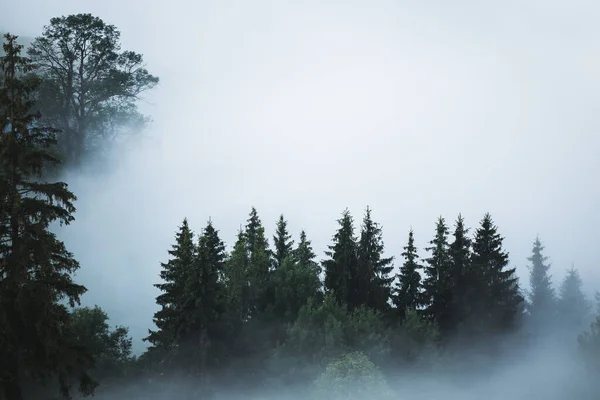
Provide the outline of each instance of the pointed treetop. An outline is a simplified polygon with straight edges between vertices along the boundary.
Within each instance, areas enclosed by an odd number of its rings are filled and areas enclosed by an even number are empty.
[[[552,280],[549,273],[550,265],[546,263],[548,257],[543,255],[544,246],[538,235],[533,243],[532,254],[528,259],[532,263],[529,267],[530,271],[530,291],[529,295],[531,310],[531,314],[536,317],[547,322],[553,312],[556,299],[555,291],[552,285]]]
[[[316,255],[313,250],[311,243],[307,238],[306,232],[303,229],[300,234],[300,240],[297,247],[294,251],[294,260],[301,266],[312,267],[316,269],[319,273],[321,272],[320,267],[316,261],[315,262]]]
[[[275,249],[273,256],[274,260],[274,267],[276,268],[280,266],[286,258],[292,254],[293,250],[294,241],[292,240],[287,228],[287,222],[282,214],[280,216],[277,223],[276,232],[273,237],[273,241]]]
[[[421,276],[419,271],[422,267],[418,262],[419,257],[417,252],[417,248],[414,244],[414,234],[411,226],[409,232],[407,245],[403,247],[404,251],[400,254],[404,257],[404,262],[400,269],[393,299],[393,301],[396,307],[400,318],[404,319],[407,309],[416,309],[421,305],[425,303],[421,291]]]

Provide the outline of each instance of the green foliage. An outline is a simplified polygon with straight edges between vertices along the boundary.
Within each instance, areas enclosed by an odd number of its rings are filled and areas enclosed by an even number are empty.
[[[149,336],[143,339],[151,343],[152,349],[166,351],[170,350],[176,345],[178,334],[182,324],[181,313],[184,306],[185,286],[195,266],[197,254],[194,242],[194,235],[190,228],[185,218],[176,236],[176,242],[168,253],[172,258],[166,263],[161,263],[162,269],[160,273],[161,283],[153,285],[163,292],[156,299],[156,303],[161,307],[154,315],[153,321],[159,330],[154,331],[149,330]]]
[[[315,390],[313,397],[315,400],[320,399],[337,399],[344,400],[372,398],[392,398],[392,393],[387,384],[383,375],[364,353],[360,352],[350,352],[330,362],[323,373],[316,380],[314,384]]]
[[[352,311],[347,311],[345,306],[338,303],[332,295],[327,295],[322,304],[318,305],[311,301],[301,308],[297,320],[289,327],[287,341],[278,351],[279,356],[293,357],[299,365],[306,365],[311,366],[318,365],[351,350],[361,350],[370,355],[372,359],[383,360],[389,351],[387,344],[387,329],[379,314],[368,308],[360,307]]]
[[[421,276],[419,271],[422,267],[418,261],[419,257],[414,242],[414,234],[412,228],[409,232],[407,245],[403,248],[404,252],[401,254],[405,260],[400,270],[393,300],[401,320],[404,320],[406,309],[416,309],[423,304],[423,295],[421,289]]]
[[[183,294],[182,307],[179,316],[181,321],[177,335],[178,348],[177,357],[180,366],[186,366],[188,371],[195,370],[197,374],[204,374],[206,369],[217,366],[220,353],[224,352],[222,347],[225,336],[225,327],[219,322],[225,310],[225,290],[222,279],[226,256],[224,243],[219,237],[218,233],[210,220],[199,238],[194,265],[187,274]]]
[[[110,379],[123,378],[133,361],[132,352],[132,341],[128,334],[128,327],[118,326],[111,330],[107,322],[109,317],[99,306],[93,308],[85,307],[74,309],[71,314],[71,331],[75,338],[75,342],[80,346],[87,349],[94,360],[94,367],[91,371],[95,379],[103,383]]]
[[[17,44],[21,46],[23,50],[27,50],[28,48],[31,44],[34,38],[33,37],[21,36],[17,36],[15,42]],[[6,36],[7,32],[1,31],[0,32],[0,38],[4,38]],[[4,49],[0,47],[0,57],[4,56],[5,54]]]
[[[595,321],[590,326],[589,330],[581,334],[578,338],[579,349],[582,357],[593,376],[597,376],[600,371],[600,316],[597,316]]]
[[[339,228],[333,238],[333,244],[329,246],[325,254],[330,258],[323,262],[325,274],[324,286],[327,292],[332,294],[338,302],[349,306],[355,303],[352,297],[353,291],[353,278],[356,274],[358,261],[357,256],[357,245],[354,233],[353,219],[348,209],[342,213],[342,218],[338,219]]]
[[[436,233],[434,239],[429,242],[431,246],[424,249],[431,253],[430,257],[425,259],[424,297],[426,304],[425,312],[429,318],[435,321],[439,324],[447,324],[449,311],[449,307],[452,301],[452,291],[450,268],[450,262],[448,238],[449,231],[444,219],[440,216],[436,224]]]
[[[549,273],[550,265],[545,263],[548,258],[542,254],[544,247],[539,237],[537,237],[534,242],[532,250],[532,254],[528,259],[531,263],[530,268],[530,273],[529,312],[535,324],[543,324],[552,322],[556,308],[556,296]]]
[[[473,244],[472,267],[474,278],[479,280],[473,296],[470,300],[472,309],[471,323],[476,324],[487,333],[493,332],[497,333],[514,331],[519,327],[521,306],[524,300],[520,293],[518,281],[516,274],[516,268],[507,268],[509,261],[509,254],[504,251],[502,246],[504,238],[498,234],[497,229],[489,213],[483,218],[476,232]]]
[[[93,152],[121,136],[143,128],[149,120],[138,112],[136,102],[142,93],[156,86],[159,80],[145,69],[142,55],[130,51],[120,51],[120,33],[114,25],[110,25],[90,14],[75,14],[51,19],[40,37],[35,39],[28,50],[28,54],[39,68],[38,72],[42,78],[38,105],[51,125],[61,129],[59,144],[68,164],[78,165],[86,152]]]
[[[234,248],[229,257],[226,263],[224,274],[224,278],[226,289],[227,309],[227,313],[232,323],[246,321],[250,314],[249,295],[248,272],[249,259],[246,244],[246,240],[244,232],[240,230],[237,237]]]
[[[459,215],[455,224],[454,238],[453,242],[449,245],[450,272],[452,299],[451,303],[449,304],[450,312],[445,319],[438,321],[441,330],[447,334],[451,332],[457,332],[458,329],[464,330],[466,324],[468,329],[471,321],[469,317],[473,316],[471,300],[475,298],[477,288],[480,283],[479,274],[473,270],[471,262],[471,246],[472,242],[468,235],[468,228],[465,227],[463,217]]]
[[[352,275],[351,287],[353,288],[352,300],[348,302],[351,309],[361,306],[367,306],[382,313],[386,312],[389,308],[389,302],[391,295],[391,287],[394,277],[390,275],[393,269],[392,261],[393,257],[384,257],[384,245],[382,235],[382,230],[379,224],[373,221],[371,217],[371,210],[367,207],[363,221],[360,237],[357,248],[357,268]]]
[[[285,339],[287,325],[297,319],[300,309],[312,300],[317,304],[323,301],[322,284],[319,276],[320,270],[319,266],[314,260],[315,256],[306,234],[302,232],[298,248],[285,258],[282,264],[272,271],[269,283],[269,289],[270,303],[267,312],[268,321],[273,327],[273,339],[275,343],[282,343]]]
[[[312,246],[311,241],[307,239],[306,231],[302,230],[300,234],[300,240],[297,247],[294,250],[292,255],[295,261],[300,265],[308,267],[316,271],[319,276],[321,272],[321,267],[315,260],[316,256],[313,250]]]
[[[0,131],[2,135],[0,139],[0,361],[0,398],[22,399],[21,374],[36,380],[57,379],[61,395],[66,398],[70,395],[74,375],[80,382],[80,391],[85,394],[92,393],[96,385],[86,372],[92,361],[90,354],[72,341],[67,328],[72,320],[65,303],[75,307],[86,288],[73,282],[72,275],[80,266],[73,256],[49,229],[51,223],[69,224],[73,219],[75,196],[63,182],[46,182],[41,180],[41,174],[47,164],[59,164],[48,149],[55,143],[55,131],[39,124],[39,114],[32,111],[39,80],[32,74],[35,68],[28,59],[20,56],[22,46],[16,45],[16,37],[7,34],[4,38],[4,56],[0,58]]]
[[[304,265],[299,263],[289,255],[278,268],[274,271],[271,279],[271,283],[273,302],[270,307],[274,318],[278,321],[286,323],[294,321],[297,318],[300,308],[306,304],[310,298],[318,300],[322,298],[320,290],[321,284],[318,274],[318,270],[312,264]]]
[[[256,209],[252,207],[249,218],[246,225],[244,237],[246,241],[246,246],[248,257],[247,277],[249,286],[248,291],[250,311],[250,316],[260,316],[272,302],[267,291],[268,287],[271,253],[268,242],[265,235],[265,231]]]
[[[287,383],[313,381],[317,398],[379,398],[391,395],[377,366],[429,368],[457,336],[473,347],[482,342],[492,349],[498,336],[520,329],[524,302],[515,268],[509,268],[509,255],[489,213],[484,216],[472,239],[460,214],[449,244],[449,230],[442,216],[437,221],[435,235],[426,249],[429,253],[421,264],[412,229],[401,254],[404,259],[392,297],[392,257],[385,257],[382,227],[373,220],[368,206],[357,238],[351,213],[346,208],[321,266],[303,230],[295,247],[283,214],[277,222],[272,251],[257,210],[253,207],[230,255],[210,220],[196,241],[186,219],[178,230],[168,263],[162,263],[154,330],[144,339],[152,345],[139,360],[131,356],[131,341],[126,327],[109,328],[107,314],[98,307],[73,309],[86,289],[71,279],[80,264],[48,228],[54,222],[69,224],[73,219],[75,197],[64,182],[49,183],[43,179],[48,167],[61,165],[55,152],[57,145],[70,164],[77,165],[85,154],[97,152],[104,144],[142,128],[148,121],[137,109],[138,97],[159,82],[145,69],[141,55],[120,49],[118,29],[89,14],[53,18],[28,51],[32,60],[23,57],[15,36],[6,35],[0,68],[0,399],[46,398],[48,393],[28,397],[22,388],[42,384],[68,398],[76,380],[83,395],[93,393],[98,381],[116,384],[134,368],[157,375],[188,376],[204,390],[211,377],[228,375],[238,381],[262,385],[269,371]],[[560,322],[568,328],[578,329],[588,316],[589,307],[578,271],[572,268],[562,282],[557,300],[541,242],[537,237],[529,260],[531,289],[528,310],[537,325]],[[578,340],[583,357],[594,377],[600,370],[600,316]],[[390,297],[396,309],[390,309]]]
[[[562,281],[559,289],[558,306],[558,311],[560,315],[560,319],[562,323],[579,331],[587,319],[591,308],[582,287],[583,283],[581,278],[577,269],[571,267]]]
[[[287,229],[287,222],[281,214],[277,223],[276,233],[273,237],[274,248],[273,261],[274,267],[276,268],[282,265],[282,264],[287,257],[292,255],[294,242],[291,237]]]
[[[429,367],[436,358],[440,334],[439,330],[435,324],[422,316],[416,309],[407,309],[405,312],[405,318],[393,331],[390,338],[391,356],[391,365],[395,367],[402,367],[418,365],[424,367]]]

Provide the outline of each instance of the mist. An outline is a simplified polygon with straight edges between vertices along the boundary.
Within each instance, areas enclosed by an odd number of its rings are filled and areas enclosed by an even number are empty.
[[[420,254],[434,234],[434,221],[442,214],[451,224],[460,212],[473,230],[486,212],[492,213],[525,289],[528,281],[527,261],[533,240],[539,233],[552,264],[552,278],[556,287],[572,264],[579,269],[589,296],[600,286],[600,248],[597,244],[600,193],[595,172],[600,169],[600,73],[600,5],[588,0],[508,2],[493,5],[475,2],[307,1],[290,3],[270,1],[175,1],[152,4],[129,0],[99,2],[22,0],[4,5],[0,29],[24,36],[37,36],[51,17],[89,11],[120,28],[122,45],[144,54],[148,68],[161,78],[160,86],[144,96],[143,111],[154,119],[145,139],[111,152],[109,167],[93,165],[67,173],[66,180],[78,198],[74,224],[57,230],[82,267],[75,278],[88,288],[83,305],[100,305],[111,316],[111,324],[128,325],[138,355],[147,347],[142,341],[152,324],[160,263],[167,260],[177,227],[185,216],[197,232],[211,219],[230,249],[252,206],[256,207],[271,239],[279,213],[284,213],[296,241],[305,228],[319,259],[330,242],[340,214],[347,206],[358,221],[367,205],[373,209],[374,219],[382,223],[387,255],[399,258],[411,226]],[[539,346],[530,357],[508,364],[489,381],[478,383],[488,398],[492,388],[500,398],[564,398],[573,364],[568,352]],[[430,397],[482,398],[477,388],[458,389],[449,381],[432,390]],[[407,381],[406,397],[421,395],[436,377],[427,375]],[[523,381],[537,382],[529,393]]]

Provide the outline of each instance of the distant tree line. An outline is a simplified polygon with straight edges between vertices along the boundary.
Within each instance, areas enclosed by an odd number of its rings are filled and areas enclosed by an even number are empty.
[[[164,383],[185,377],[194,384],[196,397],[210,397],[210,390],[220,384],[241,388],[309,382],[321,398],[332,390],[345,398],[361,390],[348,392],[353,382],[380,388],[397,378],[386,371],[427,370],[448,366],[476,351],[492,360],[500,354],[503,339],[516,338],[525,346],[547,331],[561,330],[576,335],[588,322],[590,310],[577,269],[571,269],[555,293],[541,239],[534,240],[530,260],[530,291],[524,292],[503,246],[503,239],[489,214],[485,214],[472,235],[460,214],[451,228],[442,217],[437,220],[427,247],[420,253],[415,244],[415,234],[411,229],[397,261],[385,251],[381,225],[374,220],[368,207],[358,229],[349,210],[342,212],[324,260],[318,260],[307,232],[301,231],[295,242],[282,214],[270,241],[256,209],[252,208],[229,253],[212,220],[196,235],[185,218],[178,229],[167,261],[162,264],[154,328],[145,339],[151,346],[138,358],[132,356],[127,327],[109,327],[107,314],[99,308],[78,308],[80,296],[88,290],[72,279],[80,264],[49,229],[50,222],[73,222],[75,196],[64,182],[49,182],[44,176],[45,167],[61,164],[54,150],[61,133],[50,119],[43,118],[37,105],[45,77],[36,71],[42,67],[31,58],[23,57],[15,36],[5,35],[4,56],[0,58],[0,119],[2,126],[0,144],[0,400],[35,398],[67,398],[76,394],[87,395],[138,380],[151,392],[159,395]],[[578,339],[583,359],[593,374],[600,372],[600,316]]]
[[[415,245],[414,232],[409,231],[398,274],[392,275],[394,257],[385,256],[381,225],[374,221],[370,209],[366,210],[357,236],[351,212],[345,210],[338,221],[339,226],[325,255],[326,259],[319,263],[305,232],[301,231],[297,245],[292,239],[283,215],[278,220],[271,248],[256,209],[252,208],[244,229],[240,231],[231,254],[226,254],[224,245],[211,220],[196,239],[185,218],[179,229],[168,262],[163,264],[157,302],[160,307],[153,318],[156,328],[146,339],[151,345],[139,361],[159,376],[187,373],[204,380],[234,376],[239,382],[244,371],[248,380],[265,379],[277,375],[281,380],[314,379],[322,366],[349,352],[359,350],[380,366],[401,368],[424,367],[443,351],[458,354],[468,345],[470,350],[479,349],[492,358],[500,350],[494,344],[525,331],[533,338],[542,331],[561,328],[567,333],[579,333],[589,319],[589,307],[578,272],[573,267],[561,283],[559,296],[555,295],[540,238],[534,241],[530,259],[531,291],[524,293],[503,245],[503,239],[489,214],[485,215],[472,236],[459,214],[451,233],[444,218],[439,217],[427,249],[428,257],[421,260]]]

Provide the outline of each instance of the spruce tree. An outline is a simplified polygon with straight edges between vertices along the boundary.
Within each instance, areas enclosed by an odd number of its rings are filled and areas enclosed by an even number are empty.
[[[450,262],[448,238],[449,230],[445,222],[444,218],[440,216],[436,224],[436,231],[434,239],[429,242],[430,246],[424,249],[431,253],[429,257],[425,259],[425,278],[423,283],[424,291],[424,300],[426,304],[425,314],[434,321],[441,327],[442,325],[446,326],[449,315],[449,306],[452,301],[452,285],[450,271]]]
[[[412,228],[409,232],[407,245],[403,247],[404,251],[402,255],[405,261],[400,269],[394,297],[394,303],[401,320],[403,320],[407,309],[418,309],[423,303],[423,296],[421,290],[421,276],[419,271],[422,267],[418,261],[419,257],[414,242],[414,234]]]
[[[297,268],[301,270],[303,274],[307,276],[307,282],[315,282],[316,286],[316,292],[312,291],[312,284],[308,285],[311,289],[307,291],[311,293],[311,297],[314,297],[315,302],[320,302],[323,297],[323,285],[321,278],[322,269],[320,264],[316,260],[316,254],[314,253],[311,241],[307,239],[306,231],[302,230],[300,234],[300,239],[296,248],[294,249],[290,258],[293,260]],[[312,278],[316,278],[316,281]]]
[[[269,297],[268,291],[271,253],[268,242],[265,236],[265,231],[256,209],[252,207],[245,229],[246,246],[249,259],[248,271],[250,310],[251,315],[259,315],[264,312],[267,307],[272,301]]]
[[[300,240],[297,247],[284,259],[282,264],[273,271],[270,282],[270,288],[271,302],[269,306],[269,313],[272,318],[271,324],[274,328],[272,338],[274,343],[281,343],[285,341],[287,325],[296,320],[301,307],[311,301],[318,304],[323,300],[322,284],[320,278],[321,269],[315,258],[311,244],[303,230],[300,235]]]
[[[185,287],[188,277],[194,268],[196,260],[196,248],[194,242],[194,235],[189,226],[185,218],[176,235],[176,242],[168,252],[172,258],[167,263],[161,263],[160,277],[163,283],[153,285],[162,292],[156,299],[156,303],[161,307],[154,315],[153,321],[158,329],[154,331],[149,329],[149,336],[143,340],[150,342],[152,350],[169,351],[177,344],[178,334],[183,323],[181,314],[185,298]]]
[[[473,243],[472,266],[475,273],[480,280],[477,284],[475,296],[472,300],[472,306],[475,307],[474,318],[479,319],[481,326],[493,332],[504,332],[514,330],[520,321],[520,310],[524,300],[520,294],[516,268],[508,268],[509,260],[509,254],[503,250],[503,238],[499,233],[489,213],[487,213],[482,220],[479,227],[476,231]]]
[[[316,255],[313,250],[312,246],[311,241],[307,239],[306,231],[302,230],[300,234],[300,239],[298,244],[296,248],[293,252],[293,258],[299,265],[306,266],[317,271],[317,275],[321,273],[321,269],[319,264],[315,261]]]
[[[294,242],[291,237],[287,229],[287,221],[285,220],[283,215],[280,215],[278,222],[277,221],[276,233],[273,237],[274,249],[273,259],[273,263],[275,268],[279,267],[288,256],[292,254]]]
[[[217,350],[215,343],[220,341],[222,333],[219,328],[218,322],[225,310],[225,295],[222,278],[225,262],[225,246],[210,220],[198,239],[197,253],[193,270],[188,274],[184,290],[184,300],[181,315],[183,321],[178,335],[182,350],[182,354],[190,365],[202,374],[205,374],[207,369],[214,366],[217,358]]]
[[[386,312],[389,308],[388,302],[391,296],[391,287],[394,277],[390,275],[393,269],[393,257],[384,257],[384,245],[382,237],[382,229],[379,224],[373,221],[371,215],[371,210],[367,207],[363,220],[362,227],[357,249],[357,265],[356,274],[353,278],[352,286],[355,290],[350,305],[353,308],[364,305],[380,312]]]
[[[64,182],[46,182],[42,174],[48,165],[60,165],[49,149],[56,143],[55,131],[39,124],[40,114],[32,112],[39,81],[33,74],[34,70],[30,60],[20,56],[22,47],[16,44],[17,37],[5,34],[4,55],[0,60],[0,208],[0,399],[22,400],[24,377],[39,380],[57,378],[62,397],[69,398],[74,377],[79,378],[81,393],[92,394],[96,385],[86,372],[92,364],[91,354],[70,335],[71,317],[67,306],[75,307],[86,288],[73,282],[72,275],[80,266],[62,242],[48,229],[51,223],[69,224],[73,219],[75,196]]]
[[[532,264],[529,266],[530,274],[529,311],[534,325],[546,324],[552,322],[556,305],[556,297],[549,273],[550,265],[546,263],[547,257],[542,254],[544,247],[539,237],[536,237],[532,250],[532,254],[528,259]]]
[[[248,275],[249,260],[246,241],[246,237],[244,231],[240,229],[232,252],[226,262],[225,266],[224,279],[226,291],[227,307],[228,317],[232,325],[238,326],[249,318],[250,314],[249,284]]]
[[[459,214],[455,224],[455,229],[453,234],[454,240],[449,246],[450,276],[450,280],[452,287],[452,297],[450,318],[440,328],[446,332],[464,328],[466,323],[466,328],[470,328],[473,303],[475,299],[477,288],[480,283],[480,271],[476,271],[472,268],[471,261],[471,246],[472,242],[468,235],[469,229],[465,226],[463,217]]]
[[[560,315],[561,324],[568,327],[569,329],[579,331],[582,327],[588,316],[591,308],[588,300],[582,288],[583,283],[578,271],[573,265],[568,271],[561,284],[559,289],[558,308]]]
[[[339,227],[336,233],[333,237],[333,242],[325,253],[329,258],[322,262],[325,273],[324,285],[327,292],[332,294],[338,303],[349,306],[353,303],[353,295],[352,278],[356,275],[357,265],[357,245],[354,233],[353,219],[348,209],[346,209],[338,221]]]

